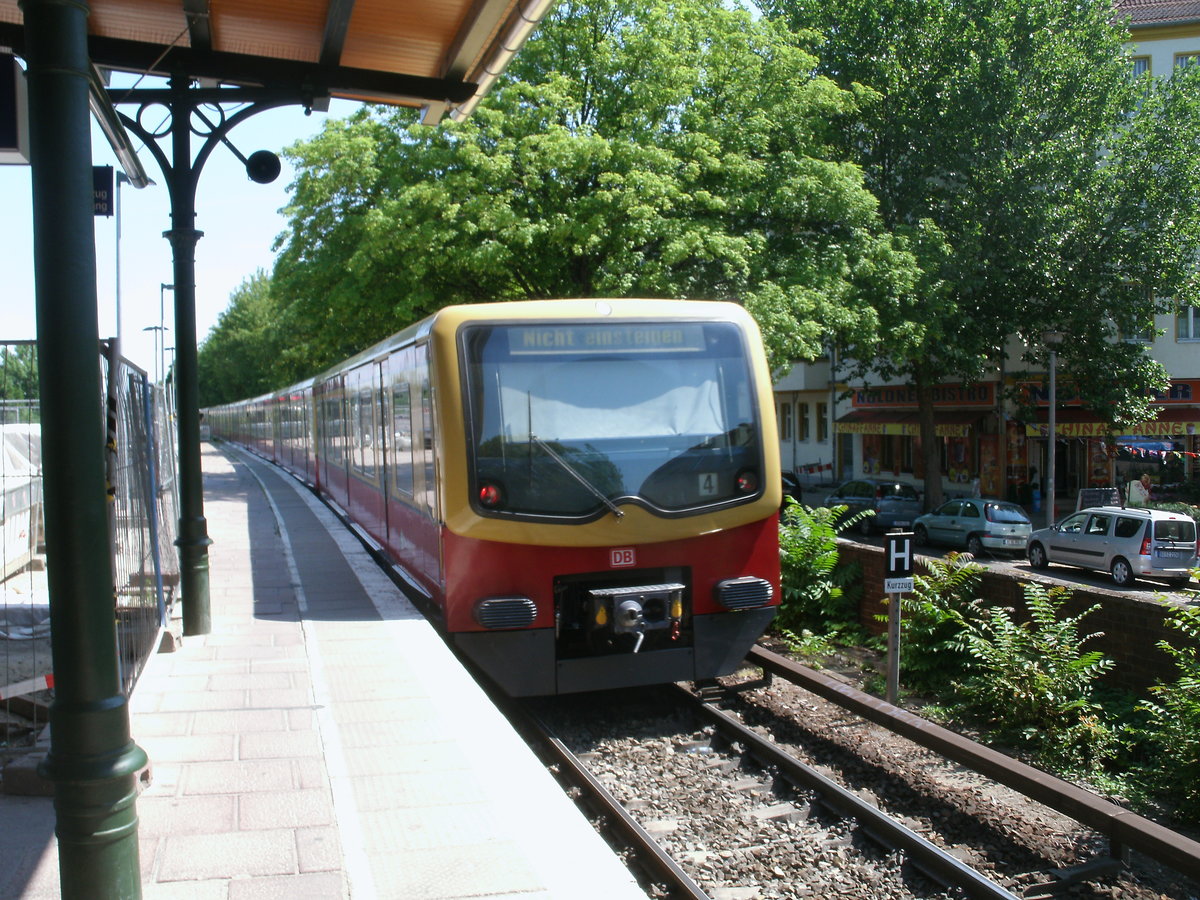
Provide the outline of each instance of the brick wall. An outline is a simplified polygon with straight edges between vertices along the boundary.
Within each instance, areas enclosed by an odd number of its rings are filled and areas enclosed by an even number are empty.
[[[1102,607],[1083,619],[1080,626],[1082,633],[1103,632],[1102,636],[1085,645],[1086,650],[1100,649],[1117,663],[1107,680],[1115,686],[1138,692],[1159,681],[1174,682],[1178,673],[1170,657],[1157,647],[1157,642],[1165,639],[1178,646],[1184,639],[1181,633],[1164,625],[1164,619],[1170,607],[1151,590],[1141,587],[1136,596],[1081,585],[1075,587],[1071,600],[1065,607],[1068,614],[1074,615],[1094,604],[1100,603]],[[864,587],[859,610],[860,622],[872,633],[883,634],[887,626],[874,618],[885,612],[883,584],[884,562],[883,549],[843,540],[839,544],[839,558],[842,563],[859,562],[862,567]],[[1023,609],[1023,585],[1031,581],[1046,581],[1035,575],[1019,578],[1006,573],[984,571],[981,580],[981,596],[988,604]],[[916,570],[919,575],[923,571],[919,555]]]

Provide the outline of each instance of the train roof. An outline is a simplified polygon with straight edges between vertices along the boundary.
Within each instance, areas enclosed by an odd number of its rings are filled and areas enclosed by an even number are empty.
[[[589,298],[492,302],[448,306],[413,324],[314,376],[284,388],[241,402],[260,402],[307,390],[316,384],[427,338],[442,322],[454,327],[470,321],[573,319],[612,316],[616,319],[625,318],[681,317],[700,319],[736,320],[753,323],[753,319],[743,307],[729,301],[657,299]]]
[[[603,316],[645,318],[681,316],[706,319],[742,319],[753,321],[744,308],[732,302],[700,300],[589,298],[585,299],[566,299],[511,301],[448,306],[319,374],[314,380],[321,381],[364,364],[428,337],[441,324],[449,321],[452,328],[469,321],[521,320],[595,318]]]

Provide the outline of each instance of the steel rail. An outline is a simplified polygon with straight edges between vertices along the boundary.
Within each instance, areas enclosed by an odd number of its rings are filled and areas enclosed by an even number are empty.
[[[505,715],[524,735],[548,767],[558,767],[556,777],[580,789],[586,798],[606,819],[607,826],[619,835],[621,840],[635,851],[638,861],[646,870],[649,877],[669,890],[669,897],[693,900],[712,900],[663,849],[620,803],[587,769],[571,751],[542,724],[540,720],[522,705],[505,699],[497,691],[492,697],[502,708]]]
[[[1200,843],[1103,799],[1091,792],[1021,762],[805,666],[758,646],[747,655],[748,661],[858,715],[1019,792],[1108,837],[1110,858],[1124,860],[1127,849],[1134,849],[1188,877],[1200,879]]]
[[[726,739],[740,744],[763,765],[777,768],[791,783],[815,792],[822,803],[843,816],[858,821],[866,832],[879,842],[908,854],[910,862],[944,885],[960,888],[966,896],[983,900],[1020,900],[1017,896],[846,789],[789,754],[782,748],[752,730],[714,705],[680,687],[680,691],[690,698],[702,715],[714,724]]]

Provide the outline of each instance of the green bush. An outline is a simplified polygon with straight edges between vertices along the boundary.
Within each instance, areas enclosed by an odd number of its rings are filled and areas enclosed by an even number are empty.
[[[914,592],[902,600],[901,679],[907,687],[922,692],[931,693],[949,689],[970,672],[973,659],[965,649],[962,637],[967,621],[978,621],[984,614],[976,594],[983,568],[974,562],[970,555],[951,552],[943,559],[925,557],[920,560],[928,574],[914,574]]]
[[[1093,696],[1096,680],[1113,667],[1114,663],[1099,651],[1083,651],[1083,645],[1100,634],[1079,635],[1080,620],[1099,608],[1098,604],[1076,616],[1062,617],[1062,608],[1072,592],[1065,588],[1026,584],[1023,591],[1030,620],[1017,623],[1011,609],[993,608],[985,610],[979,621],[965,620],[961,646],[973,659],[972,673],[958,686],[966,710],[982,719],[995,737],[1020,739],[1032,747],[1044,763],[1071,771],[1093,771],[1116,751],[1116,737]]]
[[[837,536],[839,532],[854,525],[863,518],[861,514],[842,519],[846,506],[811,508],[790,500],[780,521],[780,542],[782,601],[774,626],[789,642],[804,642],[804,632],[831,637],[843,636],[864,637],[858,621],[857,591],[847,587],[861,583],[860,566],[838,566]]]
[[[1149,507],[1160,510],[1190,516],[1200,524],[1200,506],[1194,505],[1188,502],[1152,502]]]
[[[1173,658],[1179,673],[1177,680],[1170,684],[1157,684],[1150,689],[1155,700],[1144,702],[1140,707],[1149,714],[1150,720],[1145,733],[1150,743],[1160,751],[1157,755],[1157,783],[1148,786],[1156,793],[1172,796],[1178,800],[1177,814],[1184,820],[1194,823],[1200,821],[1200,655],[1197,648],[1200,643],[1200,608],[1182,608],[1175,611],[1165,622],[1191,640],[1188,646],[1176,647],[1164,640],[1157,645]]]

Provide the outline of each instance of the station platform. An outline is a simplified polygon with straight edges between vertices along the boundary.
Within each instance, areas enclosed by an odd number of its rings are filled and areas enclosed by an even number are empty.
[[[152,781],[137,802],[143,897],[196,899],[335,898],[566,900],[644,898],[645,894],[416,610],[326,507],[295,481],[254,456],[205,444],[202,464],[210,547],[211,634],[184,638],[181,649],[152,657],[130,700],[133,737],[150,756]],[[7,843],[21,828],[25,847],[7,855],[14,867],[0,877],[0,896],[36,900],[60,896],[51,800],[9,797],[2,802]]]

